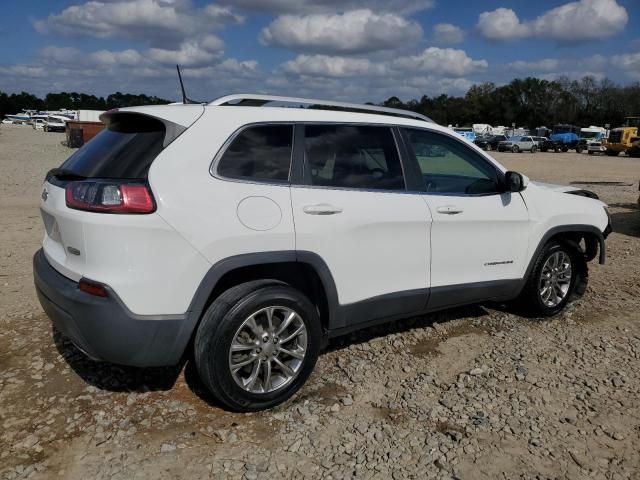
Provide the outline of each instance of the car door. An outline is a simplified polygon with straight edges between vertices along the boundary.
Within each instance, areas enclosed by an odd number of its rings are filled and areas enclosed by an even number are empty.
[[[335,283],[340,307],[345,314],[331,328],[336,328],[369,320],[422,310],[426,305],[429,283],[429,243],[431,223],[430,211],[420,196],[407,192],[393,128],[386,126],[343,124],[305,124],[304,129],[304,168],[302,184],[292,184],[291,195],[295,226],[297,252],[311,252],[319,256],[328,268]]]
[[[432,212],[433,220],[431,232],[431,296],[430,307],[447,304],[464,303],[471,300],[499,296],[493,294],[514,286],[524,268],[528,246],[529,216],[524,200],[519,193],[503,192],[501,186],[502,172],[485,157],[452,136],[436,131],[408,128],[403,130],[403,137],[418,173],[424,181],[425,190],[422,196]]]

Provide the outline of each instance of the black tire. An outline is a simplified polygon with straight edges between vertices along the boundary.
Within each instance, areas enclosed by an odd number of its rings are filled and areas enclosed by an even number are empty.
[[[215,300],[206,311],[196,333],[194,344],[194,359],[200,378],[211,393],[225,406],[234,411],[246,412],[264,410],[285,402],[304,384],[313,370],[319,354],[322,342],[322,331],[317,309],[304,294],[284,283],[274,280],[259,280],[238,285],[226,291]],[[292,309],[302,318],[307,332],[307,349],[298,373],[288,384],[272,392],[264,393],[253,393],[243,389],[235,382],[229,367],[229,350],[236,333],[244,321],[255,312],[263,308],[276,305]]]
[[[545,153],[549,150],[545,147],[542,147],[541,150],[541,152]]]
[[[583,151],[584,150],[580,147],[576,147],[576,153],[581,154]]]
[[[537,152],[537,146],[535,145],[533,145],[531,149],[531,152],[532,154]]]
[[[611,150],[607,149],[606,151],[606,155],[609,156],[618,156],[618,152]]]
[[[487,143],[485,149],[487,151],[492,151],[492,147],[491,144]]]
[[[561,151],[564,153],[568,152],[569,148],[568,150],[568,147],[564,146],[562,148],[561,146]]]
[[[514,153],[519,153],[520,150],[518,145],[513,145],[511,151]]]
[[[524,308],[526,312],[535,316],[544,317],[553,316],[561,312],[574,297],[582,295],[587,288],[588,276],[588,271],[586,263],[583,257],[577,249],[569,244],[555,241],[551,241],[545,245],[536,258],[532,269],[524,287],[517,301],[519,306]],[[544,303],[541,297],[540,286],[543,267],[548,259],[554,254],[560,251],[564,252],[571,261],[571,277],[568,289],[564,298],[556,306],[550,306]]]

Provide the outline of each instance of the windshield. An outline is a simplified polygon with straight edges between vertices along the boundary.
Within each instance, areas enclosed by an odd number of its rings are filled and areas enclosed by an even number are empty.
[[[510,137],[508,140],[512,142],[517,142],[522,141],[522,137],[520,136],[512,136],[514,137]]]
[[[592,139],[598,137],[600,134],[600,132],[581,132],[580,137],[584,139]]]

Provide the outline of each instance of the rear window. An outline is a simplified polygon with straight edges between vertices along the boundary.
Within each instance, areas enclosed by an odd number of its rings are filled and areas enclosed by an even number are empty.
[[[150,167],[153,161],[162,150],[166,131],[165,126],[161,121],[144,115],[123,113],[115,115],[107,127],[65,161],[59,169],[65,173],[90,178],[146,179]]]

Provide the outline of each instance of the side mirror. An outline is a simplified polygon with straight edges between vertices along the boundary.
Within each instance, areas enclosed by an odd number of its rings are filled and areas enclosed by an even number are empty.
[[[505,190],[509,192],[518,192],[523,191],[526,187],[528,183],[528,178],[520,173],[512,171],[505,172]]]

